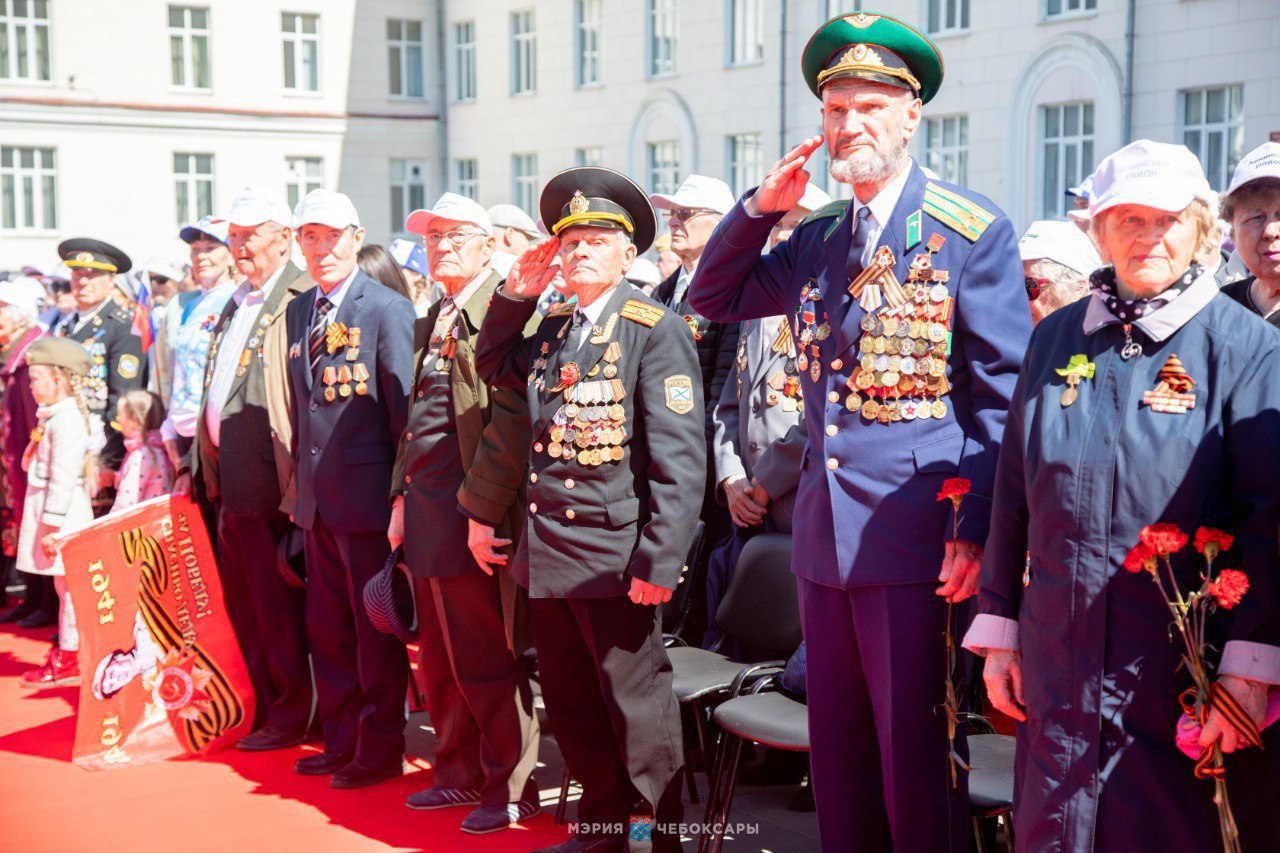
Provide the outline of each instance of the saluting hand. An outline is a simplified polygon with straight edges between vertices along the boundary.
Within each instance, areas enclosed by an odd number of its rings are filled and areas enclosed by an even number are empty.
[[[494,528],[490,526],[469,518],[468,523],[468,546],[475,560],[481,569],[488,575],[493,575],[495,566],[505,565],[508,561],[508,556],[498,553],[497,549],[511,544],[512,540],[497,537]]]
[[[519,257],[509,272],[504,288],[507,295],[517,299],[528,300],[537,299],[556,276],[557,270],[553,263],[560,245],[558,238],[552,237],[528,249]]]
[[[673,591],[669,589],[655,585],[637,578],[632,577],[629,599],[634,603],[642,605],[659,605],[665,603],[671,599]]]
[[[803,167],[811,155],[824,144],[824,136],[818,135],[805,140],[790,151],[770,168],[756,192],[743,203],[751,215],[785,212],[790,210],[801,200],[811,176]]]

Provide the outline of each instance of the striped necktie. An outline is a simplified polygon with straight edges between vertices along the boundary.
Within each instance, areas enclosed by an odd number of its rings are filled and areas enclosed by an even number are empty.
[[[317,369],[325,347],[327,325],[326,318],[332,307],[332,302],[323,296],[319,296],[315,304],[315,314],[309,338],[309,353],[311,370],[313,375]]]

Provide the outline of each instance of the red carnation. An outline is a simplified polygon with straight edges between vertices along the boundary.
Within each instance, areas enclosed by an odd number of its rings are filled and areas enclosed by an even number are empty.
[[[1140,543],[1133,547],[1126,557],[1123,564],[1125,569],[1135,573],[1145,569],[1155,575],[1157,567],[1157,553],[1146,544]]]
[[[1219,605],[1226,609],[1231,609],[1241,601],[1249,586],[1248,576],[1245,572],[1231,569],[1223,569],[1219,574],[1217,580],[1209,584],[1209,592],[1217,598]]]
[[[1235,537],[1225,532],[1214,528],[1199,527],[1196,532],[1194,539],[1194,548],[1210,560],[1214,560],[1221,552],[1229,550],[1232,546]]]
[[[958,506],[961,498],[969,492],[971,487],[971,481],[966,478],[949,478],[944,482],[940,491],[937,496],[937,500],[941,501],[949,499]]]
[[[1188,543],[1188,537],[1176,525],[1164,523],[1151,525],[1143,528],[1140,533],[1140,541],[1161,556],[1166,556],[1182,549]]]

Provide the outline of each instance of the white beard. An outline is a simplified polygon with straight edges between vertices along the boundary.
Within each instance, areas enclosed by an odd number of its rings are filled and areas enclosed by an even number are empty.
[[[828,167],[830,176],[841,183],[856,185],[881,182],[889,177],[898,169],[906,150],[905,142],[899,141],[886,151],[876,150],[845,159],[830,158]]]

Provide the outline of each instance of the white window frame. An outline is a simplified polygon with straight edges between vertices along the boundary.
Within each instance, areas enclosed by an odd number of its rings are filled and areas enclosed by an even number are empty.
[[[1178,90],[1178,139],[1198,157],[1211,186],[1219,192],[1226,190],[1236,166],[1244,153],[1244,105],[1242,84],[1230,84]],[[1210,119],[1210,99],[1219,95],[1223,102],[1223,118]]]
[[[18,15],[14,0],[4,0],[0,5],[0,83],[32,83],[47,84],[52,82],[52,60],[49,6],[50,0],[27,0],[24,14]],[[25,61],[26,65],[25,74],[19,64]]]
[[[575,41],[574,54],[575,87],[602,85],[602,60],[603,0],[574,0],[574,37]]]
[[[1037,204],[1040,214],[1037,218],[1050,220],[1063,219],[1070,208],[1065,191],[1069,186],[1076,186],[1093,171],[1096,165],[1096,102],[1086,100],[1039,105],[1037,109],[1038,128],[1037,132],[1038,150],[1039,199]],[[1078,108],[1078,120],[1071,129],[1066,127],[1068,112],[1073,107]],[[1050,137],[1050,114],[1057,113],[1057,131]],[[1048,153],[1052,146],[1055,150],[1052,160]]]
[[[645,67],[646,77],[653,78],[678,74],[679,20],[679,0],[647,0],[646,31],[646,52]],[[663,49],[659,51],[659,41],[661,37]]]
[[[586,167],[591,166],[598,167],[604,165],[604,148],[600,146],[577,147],[574,153],[575,167]]]
[[[963,186],[968,184],[969,118],[966,113],[926,118],[923,130],[924,148],[923,164],[931,169],[945,181]]]
[[[455,158],[454,163],[454,191],[458,194],[470,198],[475,201],[479,201],[479,189],[478,158]]]
[[[733,193],[739,196],[747,190],[760,184],[764,173],[763,133],[757,131],[726,135],[726,157],[728,181]]]
[[[0,145],[0,232],[11,235],[55,233],[58,227],[58,210],[56,150],[53,146],[16,146]],[[24,154],[29,156],[29,165],[22,164]]]
[[[324,187],[324,162],[322,157],[312,156],[287,156],[285,166],[286,176],[285,199],[291,209],[312,190]]]
[[[425,99],[425,38],[426,26],[424,21],[416,19],[387,18],[388,79],[388,95],[390,99],[418,101]],[[409,36],[411,26],[417,26],[418,36],[415,40]],[[412,91],[411,83],[416,80],[418,91]],[[396,91],[396,77],[393,72],[397,73],[400,91]]]
[[[476,97],[476,21],[471,19],[452,22],[452,29],[454,65],[454,83],[452,91],[452,99],[454,103],[474,101]],[[469,40],[463,41],[464,36]]]
[[[1046,21],[1056,21],[1066,19],[1082,17],[1097,14],[1097,0],[1043,0],[1042,11],[1042,19]]]
[[[185,226],[213,213],[216,163],[214,154],[203,152],[173,152],[176,220],[179,226]],[[207,171],[202,171],[201,166],[206,161],[208,165]]]
[[[411,158],[390,158],[388,162],[388,182],[390,194],[391,233],[396,234],[405,234],[405,221],[413,210],[427,208],[427,165],[425,161]]]
[[[681,143],[677,138],[668,140],[658,140],[646,143],[646,180],[650,193],[673,194],[680,186],[682,174],[681,169]]]
[[[509,15],[511,50],[510,94],[514,96],[534,94],[537,89],[537,51],[535,10],[531,7],[513,11]]]
[[[511,155],[512,192],[512,201],[532,217],[537,217],[538,184],[537,161],[536,153],[523,152]]]
[[[208,92],[212,89],[210,8],[206,7],[171,4],[166,7],[170,48],[170,88],[174,90],[197,92]],[[204,14],[204,27],[198,27],[193,23],[196,11]],[[197,62],[196,51],[197,42],[203,46],[203,63]],[[181,14],[181,25],[175,25],[172,18],[175,12]],[[202,69],[206,85],[197,84]],[[179,70],[184,78],[180,81],[173,77]]]
[[[764,60],[764,0],[726,0],[726,16],[725,62],[727,67],[738,67],[762,64]]]
[[[285,93],[291,95],[318,96],[322,88],[321,43],[322,30],[321,17],[318,13],[281,11],[282,58],[286,72],[283,79]],[[306,76],[307,66],[306,54],[308,47],[312,53],[315,88],[300,85]],[[289,46],[293,48],[293,59],[292,66],[294,86],[288,85]],[[308,18],[315,21],[314,33],[305,32],[305,22]],[[291,22],[294,28],[287,29]]]
[[[839,16],[853,14],[862,11],[862,0],[825,0],[824,6],[826,13],[821,22],[825,22]]]
[[[972,0],[925,0],[925,10],[924,21],[926,25],[926,32],[931,36],[943,36],[966,33],[971,29]]]

